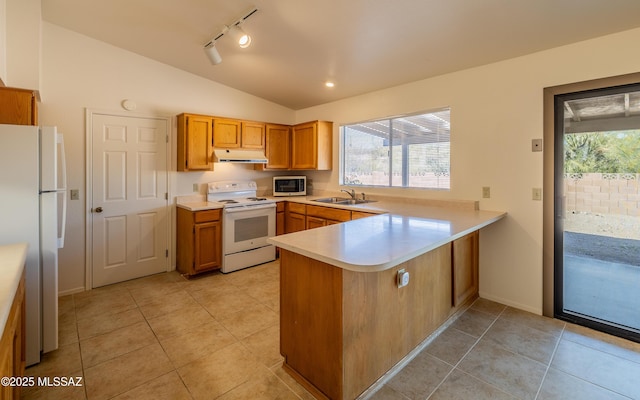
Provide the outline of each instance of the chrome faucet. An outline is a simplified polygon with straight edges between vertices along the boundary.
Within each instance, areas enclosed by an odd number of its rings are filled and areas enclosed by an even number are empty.
[[[344,192],[350,195],[353,200],[356,200],[356,195],[355,190],[347,191],[349,190],[342,189],[341,192]]]

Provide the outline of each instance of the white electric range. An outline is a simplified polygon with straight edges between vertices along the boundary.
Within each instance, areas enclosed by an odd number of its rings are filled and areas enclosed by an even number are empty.
[[[223,238],[222,242],[223,252],[223,259],[221,272],[227,273],[275,260],[275,247],[267,242],[267,238],[275,235],[276,206],[275,201],[264,197],[256,197],[257,185],[255,181],[221,181],[208,183],[207,202],[217,202],[223,204]]]

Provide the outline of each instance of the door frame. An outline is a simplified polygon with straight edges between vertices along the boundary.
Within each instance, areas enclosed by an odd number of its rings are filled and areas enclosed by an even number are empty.
[[[555,221],[554,215],[556,203],[555,192],[555,96],[572,93],[640,83],[640,73],[628,74],[544,88],[543,119],[544,142],[543,163],[543,315],[554,318],[555,308]]]
[[[169,174],[171,166],[171,117],[164,116],[95,109],[85,108],[85,157],[86,161],[85,168],[85,217],[85,290],[92,290],[93,272],[93,224],[91,216],[91,206],[93,203],[93,149],[93,121],[94,115],[102,115],[118,117],[126,117],[152,119],[163,121],[166,126],[166,133],[167,137],[165,141],[166,151],[166,181],[168,197],[171,198],[172,189],[170,186],[170,181]],[[166,271],[169,272],[171,268],[173,256],[172,235],[172,218],[171,207],[167,198],[166,208],[167,222],[167,247],[169,250],[169,257],[166,257]]]

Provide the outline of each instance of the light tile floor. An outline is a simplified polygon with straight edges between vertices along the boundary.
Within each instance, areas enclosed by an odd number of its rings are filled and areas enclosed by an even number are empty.
[[[167,273],[109,286],[60,299],[60,348],[44,356],[42,363],[27,369],[26,376],[83,377],[83,387],[36,387],[23,390],[23,399],[312,399],[310,395],[281,369],[282,358],[279,353],[279,264],[275,262],[225,275],[217,273],[187,281],[176,273]],[[373,395],[372,399],[640,399],[640,345],[556,320],[537,316],[485,300],[479,300]]]

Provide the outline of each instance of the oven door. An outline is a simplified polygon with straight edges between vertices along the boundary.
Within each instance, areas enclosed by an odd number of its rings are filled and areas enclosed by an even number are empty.
[[[275,235],[276,203],[267,204],[245,207],[225,208],[223,211],[223,229],[224,233],[223,242],[223,252],[225,255],[253,249],[269,245],[266,239]]]

